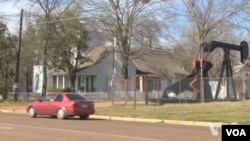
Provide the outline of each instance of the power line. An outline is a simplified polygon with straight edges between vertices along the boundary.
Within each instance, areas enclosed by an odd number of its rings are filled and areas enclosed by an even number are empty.
[[[15,14],[16,15],[12,14],[13,15],[8,14],[3,14],[5,15],[0,15],[0,17],[19,17],[21,15]]]
[[[49,21],[37,23],[39,25],[43,24],[52,23],[60,21],[64,21],[76,19],[78,19],[81,17],[73,17],[69,18],[61,19]],[[43,16],[43,14],[33,14],[29,12],[25,12],[24,10],[24,16],[35,16],[33,17],[37,16],[35,17]],[[19,17],[19,15],[15,14],[14,15],[6,14],[4,15],[0,15],[0,16],[7,17]],[[93,9],[83,10],[83,12],[88,12],[97,11],[98,9],[96,8],[91,8]],[[102,7],[101,9],[100,7],[99,10],[110,9],[107,7]],[[159,1],[151,3],[152,4],[158,3],[162,1],[163,0],[159,0]],[[120,5],[125,5],[127,4],[125,1],[124,3],[120,3]],[[53,16],[60,15],[58,14],[53,14]],[[29,25],[28,23],[27,27]],[[28,14],[25,14],[26,13]]]

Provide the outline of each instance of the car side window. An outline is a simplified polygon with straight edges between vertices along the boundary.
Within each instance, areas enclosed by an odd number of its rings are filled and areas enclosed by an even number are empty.
[[[63,101],[63,95],[60,94],[58,95],[57,96],[55,99],[56,102],[59,102]]]
[[[53,100],[55,97],[55,95],[46,95],[48,96],[44,96],[41,100],[43,102],[48,102],[53,101]]]

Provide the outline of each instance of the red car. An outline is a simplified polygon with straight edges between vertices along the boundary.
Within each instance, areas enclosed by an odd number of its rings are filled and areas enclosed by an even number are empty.
[[[79,94],[64,93],[60,93],[58,94],[50,94],[45,96],[41,98],[37,101],[32,102],[27,105],[26,110],[29,116],[33,118],[37,116],[38,115],[49,115],[52,117],[56,117],[59,119],[64,119],[68,117],[78,116],[82,119],[86,119],[90,117],[88,116],[95,113],[95,111],[94,102],[92,101],[86,100],[83,96]]]

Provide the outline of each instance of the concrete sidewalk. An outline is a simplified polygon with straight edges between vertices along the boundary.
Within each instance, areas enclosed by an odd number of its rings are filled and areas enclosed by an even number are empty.
[[[90,118],[103,119],[108,120],[112,120],[129,121],[143,122],[156,123],[161,123],[170,124],[183,125],[198,126],[202,126],[209,127],[209,125],[213,124],[214,127],[221,127],[222,124],[229,124],[227,123],[213,123],[209,122],[191,121],[184,121],[174,120],[156,119],[151,119],[139,118],[121,117],[109,116],[95,115],[91,115]],[[28,113],[24,110],[26,109],[0,109],[0,113],[11,113],[22,114],[26,114]]]

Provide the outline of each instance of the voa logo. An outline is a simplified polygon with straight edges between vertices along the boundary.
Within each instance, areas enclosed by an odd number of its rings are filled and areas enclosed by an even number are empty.
[[[228,136],[246,136],[246,133],[244,129],[226,129],[226,132]]]

